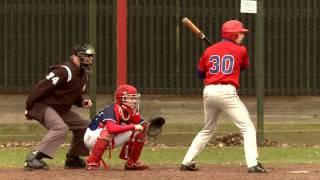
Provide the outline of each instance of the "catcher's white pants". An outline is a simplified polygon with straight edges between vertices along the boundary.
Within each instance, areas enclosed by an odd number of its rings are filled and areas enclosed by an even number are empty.
[[[186,165],[190,165],[196,162],[194,160],[203,149],[212,137],[215,132],[217,128],[218,119],[220,112],[225,112],[232,120],[235,124],[240,130],[244,140],[244,147],[246,162],[248,167],[251,167],[257,165],[257,160],[258,156],[256,138],[256,131],[249,114],[245,106],[241,101],[238,96],[235,87],[231,85],[224,85],[220,84],[218,85],[207,85],[204,89],[203,93],[204,107],[204,114],[205,118],[204,127],[197,135],[194,139],[184,158],[182,164]]]
[[[96,142],[96,141],[99,136],[102,129],[100,128],[97,129],[93,131],[90,129],[88,127],[84,136],[84,144],[85,144],[87,148],[91,150]],[[127,132],[120,133],[114,136],[113,141],[114,139],[114,146],[117,147],[121,146],[126,142],[130,140],[130,136],[132,135],[133,131],[125,131]]]

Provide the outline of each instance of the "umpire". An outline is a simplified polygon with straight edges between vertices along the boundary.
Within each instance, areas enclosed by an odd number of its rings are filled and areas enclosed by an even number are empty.
[[[47,170],[49,169],[48,165],[41,159],[46,158],[52,159],[59,146],[64,142],[68,134],[68,130],[72,130],[73,135],[71,146],[66,156],[65,168],[85,168],[85,162],[79,157],[89,155],[89,151],[85,146],[83,142],[83,137],[89,122],[76,113],[70,110],[73,104],[79,107],[89,108],[93,105],[90,99],[84,99],[82,95],[85,91],[88,79],[88,75],[95,55],[95,50],[93,46],[89,44],[81,43],[73,48],[70,60],[62,64],[51,66],[49,72],[44,79],[38,81],[31,91],[27,99],[26,104],[25,117],[30,120],[33,119],[37,121],[49,131],[47,133],[43,138],[33,151],[32,151],[27,155],[24,166],[26,170],[44,169]]]

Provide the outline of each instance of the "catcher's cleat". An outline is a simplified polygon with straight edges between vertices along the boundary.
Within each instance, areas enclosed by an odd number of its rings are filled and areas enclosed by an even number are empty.
[[[86,169],[90,171],[94,170],[98,170],[100,167],[100,163],[87,163]]]
[[[75,156],[67,154],[66,157],[66,159],[64,167],[66,169],[76,169],[85,168],[86,166],[86,164],[79,156]]]
[[[248,169],[248,173],[266,173],[267,172],[259,162],[258,163],[258,164],[249,168]]]
[[[86,164],[87,164],[86,169],[90,171],[92,170],[96,170],[100,169],[100,164],[102,163],[103,166],[105,170],[109,170],[109,167],[107,163],[106,165],[106,163],[102,158],[101,161],[97,163],[95,162],[90,162],[89,163],[88,158]]]
[[[135,163],[131,163],[127,161],[125,165],[125,170],[145,170],[149,169],[149,166],[145,165],[141,162],[139,161]]]
[[[198,171],[199,170],[198,166],[197,168],[195,164],[187,165],[181,164],[180,169],[180,170],[185,171]]]

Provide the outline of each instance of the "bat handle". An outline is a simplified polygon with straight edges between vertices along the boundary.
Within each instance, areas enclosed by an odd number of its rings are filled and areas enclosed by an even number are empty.
[[[207,38],[205,37],[203,38],[208,45],[212,45],[213,43]]]

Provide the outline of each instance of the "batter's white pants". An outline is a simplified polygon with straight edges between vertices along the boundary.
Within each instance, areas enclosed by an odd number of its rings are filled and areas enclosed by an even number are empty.
[[[249,114],[245,106],[241,101],[238,96],[235,87],[231,85],[220,85],[207,85],[204,89],[203,93],[204,107],[204,114],[205,118],[204,127],[197,135],[194,139],[184,158],[182,164],[186,165],[190,165],[195,163],[195,159],[198,154],[203,150],[206,145],[210,140],[214,134],[217,128],[219,114],[224,111],[232,120],[238,128],[239,128],[244,140],[244,145],[245,157],[248,168],[257,165],[257,160],[258,156],[256,138],[256,131]]]
[[[86,132],[84,136],[84,144],[85,144],[87,148],[91,150],[96,142],[96,141],[99,136],[102,129],[100,128],[97,129],[93,131],[88,128],[87,128]],[[114,146],[117,147],[121,146],[125,143],[130,140],[130,136],[132,135],[133,131],[125,131],[127,132],[120,133],[114,136]]]

